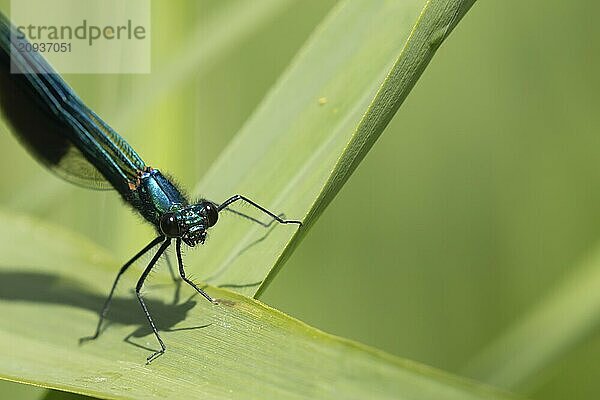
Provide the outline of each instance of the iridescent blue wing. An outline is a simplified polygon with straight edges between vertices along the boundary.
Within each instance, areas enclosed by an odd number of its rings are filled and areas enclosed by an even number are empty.
[[[37,52],[18,51],[28,41],[19,38],[16,30],[4,15],[0,14],[0,108],[13,133],[37,159],[64,179],[82,186],[95,189],[108,189],[112,187],[123,194],[129,193],[131,186],[135,184],[140,171],[145,169],[145,164],[133,149],[111,128],[81,101],[68,85]]]

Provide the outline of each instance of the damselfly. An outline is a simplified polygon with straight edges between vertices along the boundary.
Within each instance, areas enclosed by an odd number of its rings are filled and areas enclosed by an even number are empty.
[[[245,202],[283,224],[294,224],[301,225],[301,221],[284,219],[244,196],[236,194],[219,204],[205,199],[190,202],[174,184],[156,169],[148,166],[124,139],[82,102],[68,85],[37,52],[18,51],[27,40],[18,36],[15,28],[5,16],[0,13],[0,107],[13,132],[28,149],[33,156],[61,177],[80,186],[96,189],[116,189],[123,199],[156,228],[158,236],[122,266],[116,277],[101,311],[95,333],[87,339],[98,338],[120,276],[140,257],[155,247],[159,246],[137,282],[135,292],[149,324],[160,346],[160,350],[156,351],[146,359],[150,362],[165,352],[166,347],[140,293],[146,279],[159,258],[174,241],[180,277],[209,301],[216,304],[215,300],[186,276],[181,253],[182,242],[191,247],[204,243],[208,229],[217,223],[220,211],[237,202]]]

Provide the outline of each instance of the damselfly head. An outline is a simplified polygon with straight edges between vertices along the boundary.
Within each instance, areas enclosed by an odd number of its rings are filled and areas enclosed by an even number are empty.
[[[188,245],[192,247],[199,243],[204,244],[207,235],[206,230],[215,225],[218,220],[218,208],[214,203],[207,201],[200,201],[199,203],[183,207],[163,214],[160,220],[160,229],[164,235],[170,238],[180,238]]]

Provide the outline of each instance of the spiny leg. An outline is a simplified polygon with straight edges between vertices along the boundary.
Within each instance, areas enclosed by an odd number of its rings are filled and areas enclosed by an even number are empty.
[[[235,202],[239,201],[243,201],[258,209],[269,216],[277,221],[282,224],[296,224],[301,226],[302,222],[298,220],[289,220],[283,219],[279,216],[270,211],[257,203],[244,196],[240,195],[234,195],[218,206],[218,210],[220,211],[226,208]]]
[[[273,220],[272,220],[267,223],[265,223],[258,219],[250,216],[246,214],[231,208],[226,208],[223,210],[239,216],[252,222],[260,225],[266,228],[267,228],[275,221]],[[281,217],[285,216],[283,214],[279,214],[280,218]]]
[[[136,285],[136,295],[151,327],[162,349],[147,357],[147,363],[149,363],[165,352],[166,348],[151,317],[149,312],[140,292],[147,277],[159,258],[171,243],[171,239],[167,238],[153,257],[139,279]]]
[[[185,275],[184,267],[181,252],[181,244],[182,240],[178,237],[176,244],[176,250],[179,268],[180,275],[182,279],[196,290],[200,294],[206,298],[209,301],[214,304],[218,304],[218,302],[210,296],[210,295],[200,288]]]
[[[101,331],[101,327],[103,322],[110,307],[113,295],[119,280],[122,274],[139,258],[148,251],[164,240],[164,236],[159,236],[153,240],[135,255],[127,262],[122,266],[117,275],[114,281],[109,294],[102,308],[97,326],[95,332],[92,336],[80,338],[80,343],[90,340],[96,339],[99,335]]]

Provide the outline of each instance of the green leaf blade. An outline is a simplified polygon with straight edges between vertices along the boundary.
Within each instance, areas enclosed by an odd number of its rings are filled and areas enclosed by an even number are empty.
[[[382,132],[419,77],[440,44],[475,1],[435,1],[412,0],[399,2],[343,2],[334,9],[308,42],[276,86],[207,174],[199,186],[204,193],[218,201],[236,193],[245,194],[277,213],[282,212],[289,218],[303,218],[305,224],[299,231],[289,225],[266,231],[241,221],[223,217],[219,229],[228,233],[221,238],[216,228],[211,243],[211,252],[194,252],[188,260],[205,268],[208,283],[217,286],[226,286],[246,295],[257,295],[287,258],[306,232],[338,192]],[[368,211],[358,201],[356,215],[348,215],[349,229],[355,229],[358,233]]]
[[[254,300],[227,290],[208,288],[209,292],[220,300],[221,305],[213,306],[198,296],[188,299],[192,289],[182,286],[181,302],[172,303],[173,283],[158,274],[150,280],[145,297],[168,348],[167,353],[149,365],[144,364],[145,358],[157,345],[134,295],[129,290],[122,290],[108,315],[108,326],[98,340],[78,346],[77,339],[93,331],[106,290],[114,275],[114,262],[101,250],[81,238],[31,219],[0,213],[4,228],[0,233],[0,249],[5,256],[0,267],[0,314],[0,378],[105,398],[207,398],[236,399],[267,398],[290,399],[366,398],[375,399],[401,398],[420,399],[508,399],[513,397],[484,386],[324,333]],[[128,289],[138,274],[128,272],[122,286]],[[24,252],[32,239],[37,241],[36,252]]]

